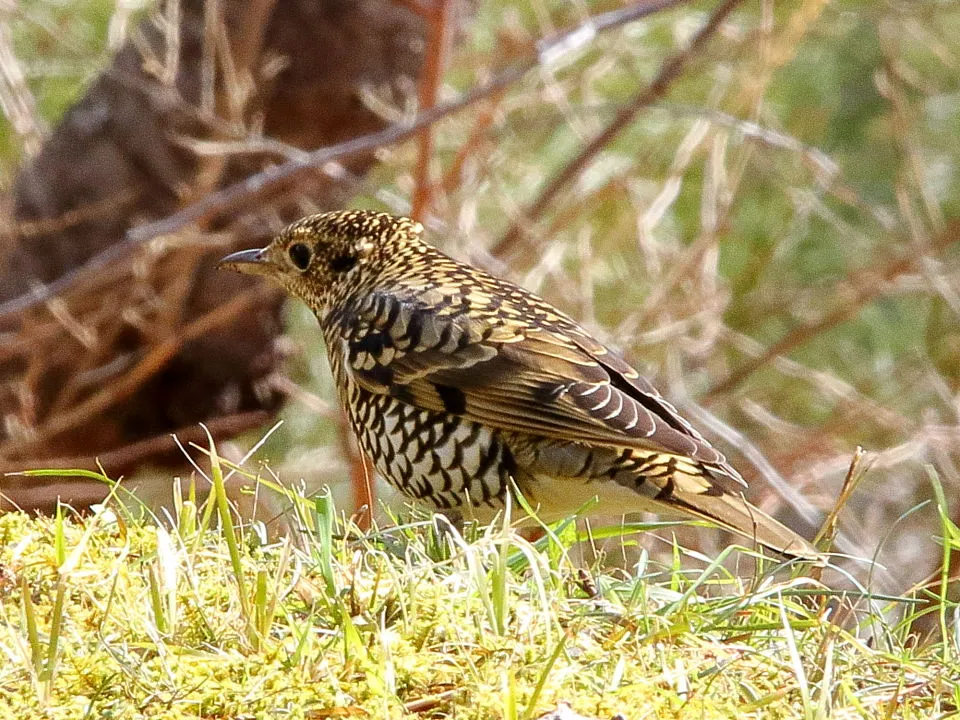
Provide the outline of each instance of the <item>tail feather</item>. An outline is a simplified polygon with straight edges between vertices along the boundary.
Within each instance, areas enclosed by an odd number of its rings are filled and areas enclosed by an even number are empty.
[[[676,490],[670,495],[669,504],[742,536],[783,556],[818,563],[824,563],[824,557],[814,546],[792,530],[748,502],[742,496],[726,491],[718,493],[692,493]]]

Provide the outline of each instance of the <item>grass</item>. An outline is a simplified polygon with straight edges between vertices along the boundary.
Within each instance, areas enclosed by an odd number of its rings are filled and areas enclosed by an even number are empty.
[[[12,513],[0,517],[0,707],[3,717],[222,718],[434,717],[532,719],[566,701],[584,716],[638,718],[931,718],[951,716],[960,706],[960,668],[952,635],[958,606],[921,597],[895,598],[833,592],[802,572],[763,560],[748,578],[726,570],[735,548],[710,561],[675,546],[671,565],[658,566],[640,550],[634,567],[616,571],[583,561],[582,541],[631,543],[630,527],[597,529],[587,537],[572,522],[549,528],[540,541],[528,541],[506,521],[459,532],[427,517],[363,533],[338,515],[328,494],[296,502],[299,537],[268,540],[261,527],[238,525],[223,488],[224,463],[210,444],[212,496],[200,504],[192,491],[179,495],[164,524],[145,513],[137,518],[110,502],[92,516],[78,517],[65,510],[50,519]],[[948,642],[918,643],[910,628],[921,613],[936,612]],[[944,514],[944,537],[956,539],[957,531]]]

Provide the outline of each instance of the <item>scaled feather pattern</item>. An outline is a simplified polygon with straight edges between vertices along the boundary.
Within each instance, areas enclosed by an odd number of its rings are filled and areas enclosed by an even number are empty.
[[[655,511],[703,518],[786,556],[817,559],[816,550],[798,535],[747,502],[740,493],[743,478],[710,443],[623,358],[600,343],[570,317],[527,290],[447,256],[425,241],[421,225],[410,219],[366,211],[342,211],[309,216],[287,227],[266,249],[237,252],[221,261],[224,267],[269,276],[310,306],[320,323],[341,400],[360,443],[381,475],[408,497],[450,514],[489,520],[501,508],[515,485],[546,520],[570,514],[595,497],[597,512]]]

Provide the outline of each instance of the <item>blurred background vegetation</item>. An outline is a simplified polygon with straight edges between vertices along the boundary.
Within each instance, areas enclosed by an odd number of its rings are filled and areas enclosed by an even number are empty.
[[[441,248],[540,292],[619,349],[723,449],[751,484],[751,498],[810,537],[834,505],[857,445],[867,450],[862,481],[841,515],[841,551],[878,559],[890,572],[877,574],[885,590],[903,590],[935,570],[941,557],[930,475],[944,483],[955,519],[960,515],[960,37],[960,6],[932,0],[680,2],[598,31],[591,20],[644,6],[610,0],[495,0],[382,3],[420,17],[426,29],[412,44],[425,56],[422,75],[387,93],[375,79],[360,78],[354,97],[387,128],[406,128],[420,112],[460,101],[521,66],[530,68],[431,124],[425,133],[379,144],[370,172],[354,174],[341,204],[417,215]],[[0,190],[11,196],[19,174],[141,23],[152,24],[168,42],[176,33],[175,3],[22,1],[0,5],[0,48],[4,117],[0,119]],[[306,308],[290,304],[278,373],[305,389],[274,379],[273,389],[291,397],[280,411],[286,422],[259,453],[285,481],[346,489],[357,462],[344,449],[319,335]],[[242,180],[284,161],[314,162],[289,140],[270,135],[269,114],[252,112],[233,124],[237,142],[273,149],[233,179]],[[229,211],[235,220],[259,216],[264,238],[287,217],[255,198]],[[14,204],[8,204],[0,265],[23,241]],[[7,435],[30,437],[30,422],[22,422],[22,388],[5,411]],[[299,185],[291,190],[299,213],[330,205]],[[44,313],[34,307],[3,330],[17,338]],[[697,529],[697,543],[715,552],[723,537]],[[9,365],[0,384],[22,385],[23,367]],[[242,455],[264,432],[250,428],[237,442]],[[179,138],[184,148],[215,155],[219,148]],[[62,455],[53,449],[7,462]],[[187,193],[171,212],[200,199]],[[865,576],[867,565],[854,562],[852,572]],[[233,244],[255,244],[247,234]]]

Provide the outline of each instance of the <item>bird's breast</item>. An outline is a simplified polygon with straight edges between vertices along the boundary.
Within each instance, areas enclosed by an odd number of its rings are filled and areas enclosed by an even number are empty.
[[[348,379],[341,397],[361,448],[369,456],[380,475],[408,498],[438,510],[455,510],[466,517],[490,518],[502,506],[514,467],[512,457],[500,434],[492,429],[450,413],[424,410],[389,395],[370,392]]]

